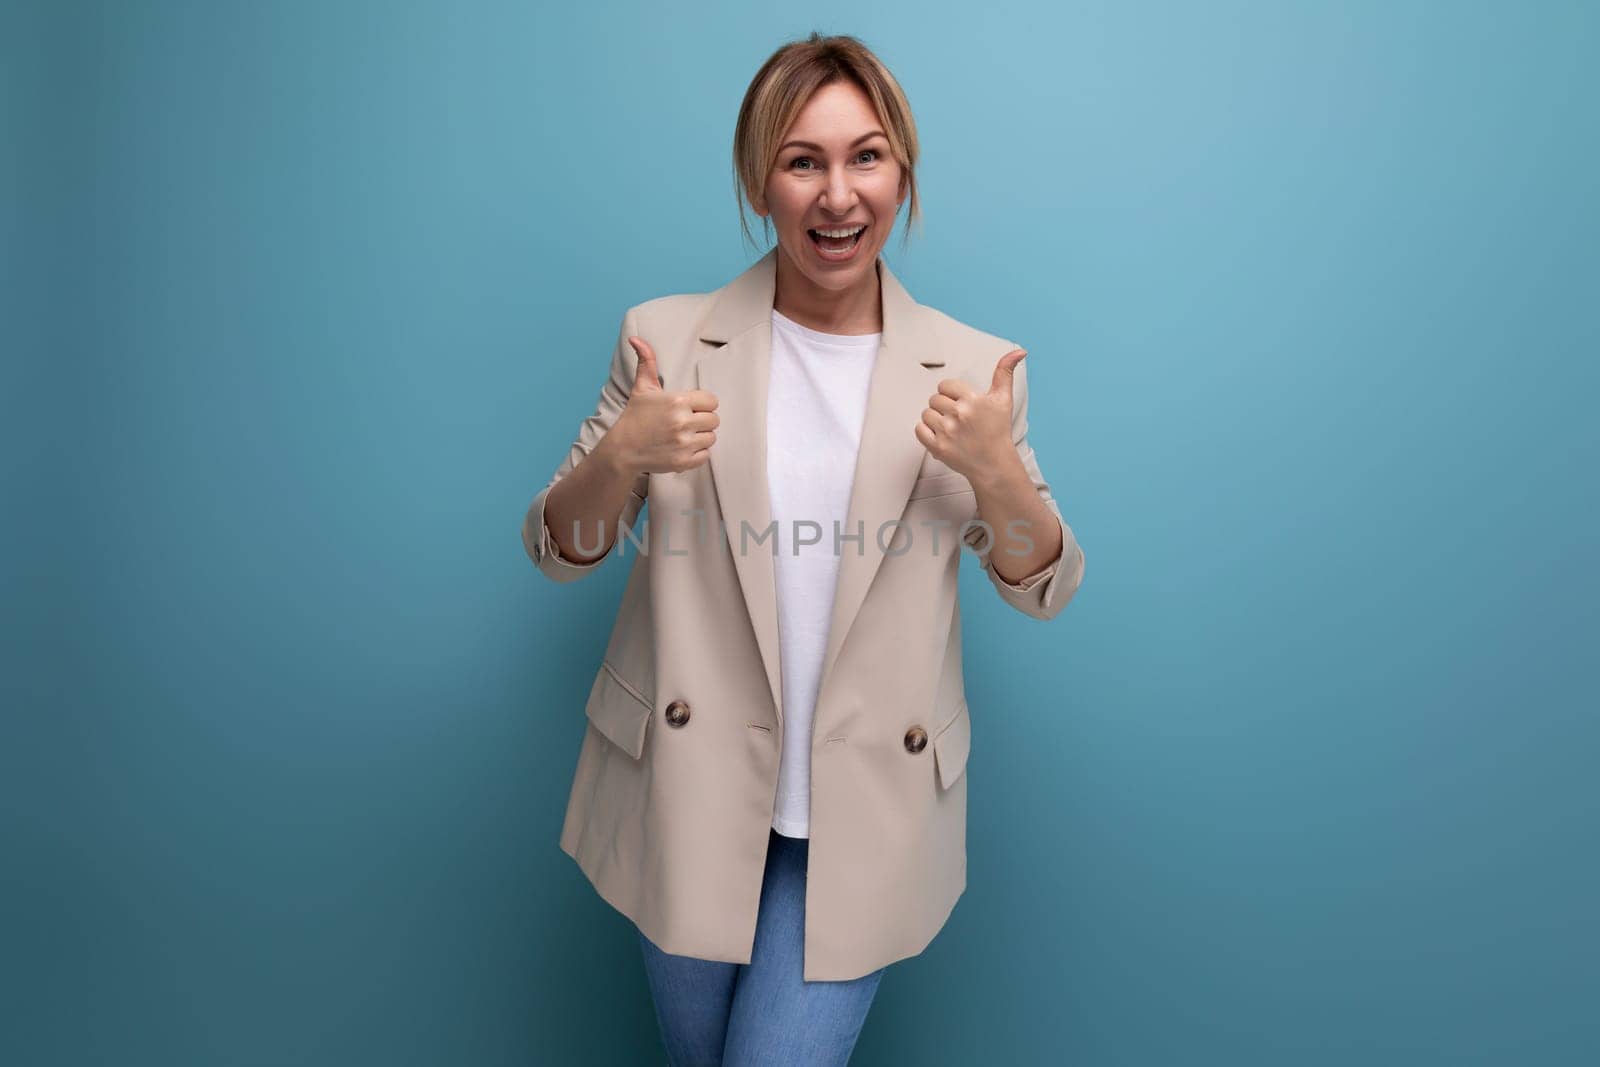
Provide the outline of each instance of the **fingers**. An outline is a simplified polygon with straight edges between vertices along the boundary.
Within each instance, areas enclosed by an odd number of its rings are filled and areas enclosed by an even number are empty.
[[[691,410],[698,412],[710,412],[716,410],[718,403],[716,395],[709,391],[700,389],[684,390],[682,395],[686,396],[690,403]]]
[[[720,416],[713,411],[693,410],[684,424],[690,429],[697,431],[707,431],[717,429],[720,425]]]

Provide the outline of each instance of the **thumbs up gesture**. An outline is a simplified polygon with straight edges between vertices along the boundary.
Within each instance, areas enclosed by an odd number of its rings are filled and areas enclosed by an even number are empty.
[[[975,483],[1017,459],[1011,436],[1014,371],[1027,353],[1022,349],[1014,349],[1000,358],[995,367],[990,388],[982,394],[961,379],[942,379],[912,431],[930,454]]]
[[[665,390],[653,350],[643,338],[629,336],[627,340],[639,357],[632,389],[623,412],[607,434],[619,463],[631,474],[681,472],[706,464],[719,422],[716,396],[705,390]]]

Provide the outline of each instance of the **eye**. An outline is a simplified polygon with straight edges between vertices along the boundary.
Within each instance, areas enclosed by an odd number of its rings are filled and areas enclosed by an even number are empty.
[[[856,157],[857,161],[864,156],[870,157],[869,162],[877,162],[882,157],[877,149],[866,149],[858,153]],[[802,163],[814,164],[814,160],[807,156],[799,156],[791,160],[790,167],[797,168]],[[816,169],[813,165],[801,169]]]

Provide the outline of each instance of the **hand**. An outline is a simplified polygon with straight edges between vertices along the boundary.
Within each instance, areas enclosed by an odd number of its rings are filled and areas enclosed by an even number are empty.
[[[626,338],[639,357],[635,380],[624,411],[602,441],[620,465],[631,474],[681,472],[706,464],[721,419],[715,413],[718,398],[707,390],[665,391],[652,347],[640,337]]]
[[[1022,349],[1015,349],[1001,357],[996,365],[990,389],[982,394],[960,379],[942,379],[913,431],[929,453],[955,471],[976,482],[992,476],[1018,458],[1011,437],[1014,369],[1028,353]]]

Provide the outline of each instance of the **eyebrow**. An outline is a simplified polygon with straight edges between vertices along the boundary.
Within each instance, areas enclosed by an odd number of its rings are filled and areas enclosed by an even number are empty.
[[[821,146],[811,142],[795,140],[786,142],[779,150],[782,151],[792,147],[806,148],[820,152],[824,150]],[[883,137],[886,141],[888,136],[880,130],[874,130],[859,137],[851,143],[851,148],[875,137]]]

